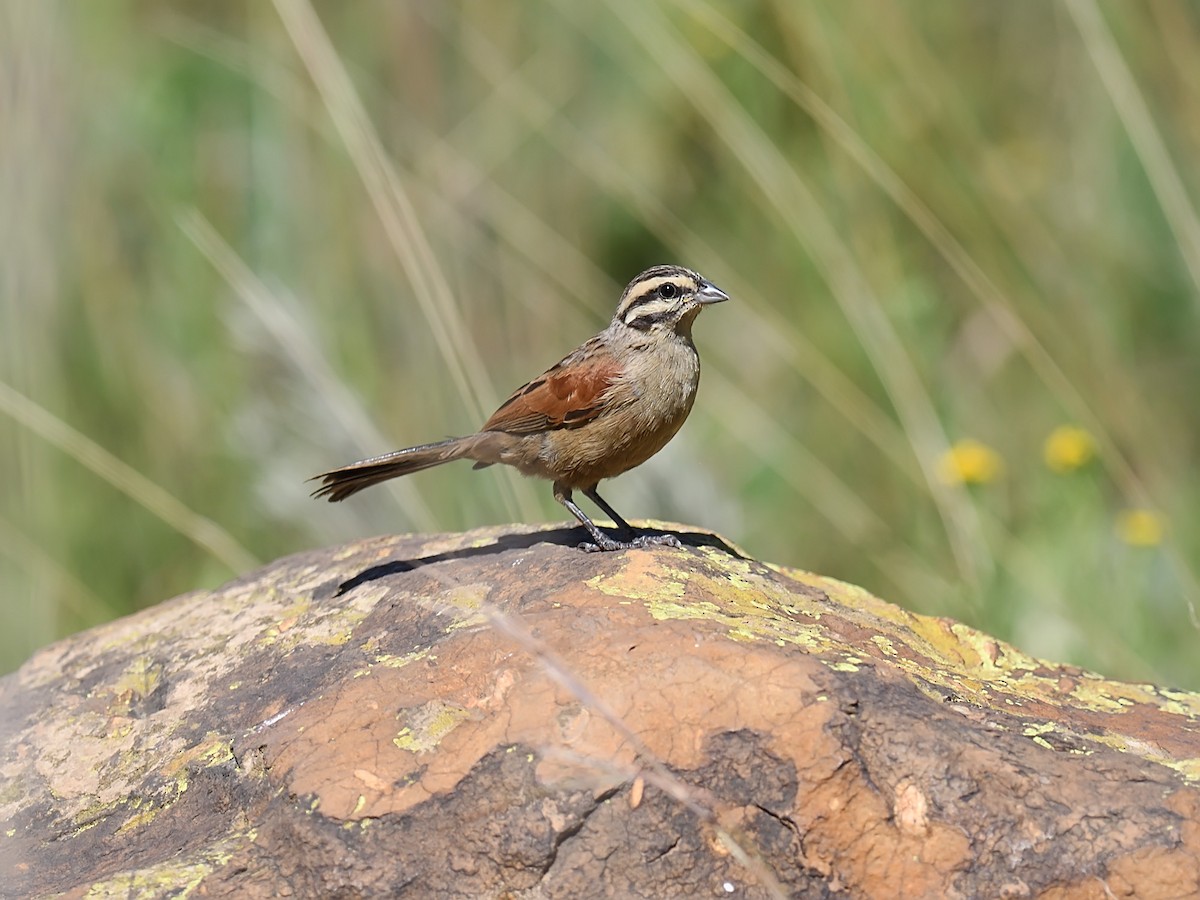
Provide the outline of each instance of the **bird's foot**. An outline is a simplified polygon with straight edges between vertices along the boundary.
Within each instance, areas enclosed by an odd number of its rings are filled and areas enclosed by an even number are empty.
[[[673,535],[665,534],[640,535],[629,541],[618,541],[603,535],[598,535],[596,542],[582,542],[577,547],[586,552],[606,552],[610,551],[645,548],[649,546],[667,546],[679,549],[682,545],[678,538]],[[598,539],[603,536],[603,540]]]

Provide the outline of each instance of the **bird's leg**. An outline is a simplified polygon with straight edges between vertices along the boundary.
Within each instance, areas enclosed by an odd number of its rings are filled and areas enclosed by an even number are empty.
[[[593,485],[584,489],[582,492],[607,514],[621,528],[630,533],[634,533],[635,529],[618,514],[598,493],[597,489],[598,485]]]
[[[622,528],[631,535],[636,535],[636,529],[625,520],[598,494],[597,484],[584,489],[584,494],[609,515],[618,526]],[[645,546],[653,544],[680,547],[681,543],[674,535],[665,534],[661,535],[638,535],[629,542],[633,546]]]
[[[578,521],[585,527],[592,537],[595,543],[581,543],[579,548],[591,551],[609,551],[626,548],[622,543],[614,540],[599,529],[572,499],[571,489],[556,481],[553,486],[553,494],[556,500],[565,506]]]
[[[555,482],[553,488],[554,498],[564,505],[588,531],[595,543],[585,542],[579,544],[579,548],[589,552],[642,548],[651,545],[681,546],[677,538],[671,535],[641,535],[628,542],[616,541],[599,529],[572,499],[571,489],[559,482]],[[624,520],[614,514],[607,504],[600,502],[601,507],[626,529],[631,528]],[[594,495],[594,489],[587,493]]]

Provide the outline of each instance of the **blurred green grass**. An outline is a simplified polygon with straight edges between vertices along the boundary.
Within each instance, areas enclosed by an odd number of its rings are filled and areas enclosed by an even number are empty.
[[[704,384],[690,423],[662,455],[604,492],[627,516],[675,519],[717,529],[761,558],[838,576],[916,610],[958,617],[1040,655],[1124,677],[1200,687],[1197,605],[1200,489],[1200,230],[1196,226],[1200,12],[1182,3],[836,4],[603,3],[453,4],[183,2],[78,4],[13,0],[0,8],[0,383],[0,461],[6,474],[0,510],[1,671],[61,635],[228,577],[257,560],[378,531],[456,529],[523,518],[564,519],[546,487],[495,470],[437,469],[333,508],[309,500],[304,477],[360,456],[474,429],[493,401],[604,325],[625,281],[646,265],[670,260],[696,267],[736,297],[697,323]],[[1042,459],[1045,438],[1062,423],[1079,424],[1096,444],[1093,459],[1057,472]],[[1000,468],[982,472],[946,449],[967,438],[990,448]],[[1145,509],[1162,534],[1127,528],[1129,509]]]

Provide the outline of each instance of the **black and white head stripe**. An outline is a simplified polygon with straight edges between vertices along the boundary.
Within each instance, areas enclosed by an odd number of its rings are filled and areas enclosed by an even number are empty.
[[[704,282],[699,274],[681,266],[655,266],[645,271],[632,281],[625,290],[615,316],[626,325],[642,327],[673,318],[692,301]]]

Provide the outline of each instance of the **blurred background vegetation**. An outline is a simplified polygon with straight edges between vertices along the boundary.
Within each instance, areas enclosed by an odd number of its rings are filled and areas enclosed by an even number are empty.
[[[110,0],[100,3],[5,0],[0,7],[0,576],[0,671],[56,637],[234,575],[282,554],[374,533],[565,519],[546,485],[463,465],[428,472],[332,507],[309,500],[308,475],[365,455],[475,429],[499,398],[605,324],[625,282],[647,265],[671,260],[697,268],[736,298],[702,316],[695,331],[706,369],[696,411],[664,453],[604,491],[623,513],[713,527],[760,558],[837,576],[918,611],[954,616],[1039,655],[1121,676],[1200,688],[1197,573],[1200,568],[1200,228],[1196,210],[1200,124],[1200,6],[1178,2],[840,3],[543,0],[521,3]]]

